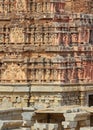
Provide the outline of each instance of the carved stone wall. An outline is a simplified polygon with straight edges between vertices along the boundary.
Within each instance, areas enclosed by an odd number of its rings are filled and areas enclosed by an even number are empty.
[[[49,106],[67,104],[65,105],[78,104],[83,104],[80,98],[81,89],[79,85],[79,90],[77,90],[77,93],[73,94],[72,84],[78,85],[79,84],[87,85],[93,83],[93,35],[93,15],[92,0],[81,0],[67,1],[61,0],[57,1],[51,0],[46,1],[38,0],[13,0],[15,1],[9,0],[1,0],[0,3],[0,83],[5,85],[10,84],[24,84],[29,88],[27,95],[29,95],[28,100],[28,104],[33,105],[33,101],[38,104],[39,102],[44,105],[48,104]],[[43,83],[46,86],[53,84],[57,84],[61,87],[65,88],[68,83],[71,89],[72,87],[72,92],[68,93],[61,91],[61,95],[65,95],[61,97],[56,97],[56,94],[52,95],[48,90],[47,94],[46,92],[40,96],[39,92],[36,98],[36,92],[32,92],[31,84],[36,84],[40,90]],[[6,102],[10,101],[10,102],[10,106],[18,107],[16,106],[22,106],[21,103],[24,102],[23,104],[27,105],[27,102],[22,100],[24,99],[19,96],[16,98],[15,96],[14,102],[11,101],[10,100],[11,96],[8,100],[8,96]],[[6,100],[6,97],[1,100]],[[20,92],[17,94],[19,95],[22,93]],[[12,96],[14,94],[9,94]]]
[[[15,93],[17,92],[12,93],[10,90],[10,92],[6,91],[8,92],[2,92],[0,96],[0,109],[3,109],[15,107],[18,108],[27,107],[28,101],[28,96],[29,98],[28,94],[24,93],[24,94],[21,93],[20,95],[19,92]]]
[[[63,92],[65,93],[60,94],[62,93],[57,94],[59,93],[32,93],[30,101],[30,106],[38,108],[38,109],[41,108],[41,109],[45,107],[58,107],[66,105],[70,106],[68,105],[80,105],[80,96],[79,92],[68,92],[70,93],[66,92],[67,93]]]
[[[8,83],[11,82],[11,83],[16,81],[17,82],[25,81],[26,80],[26,76],[24,71],[22,69],[18,63],[18,65],[13,63],[12,64],[8,64],[8,66],[6,63],[6,67],[4,71],[3,73],[2,71],[1,78],[2,81],[7,81]]]

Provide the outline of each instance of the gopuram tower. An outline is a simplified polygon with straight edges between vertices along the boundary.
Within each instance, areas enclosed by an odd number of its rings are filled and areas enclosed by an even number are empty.
[[[36,109],[60,107],[65,105],[93,106],[93,51],[93,0],[0,0],[0,108],[20,108],[27,107],[31,108]]]

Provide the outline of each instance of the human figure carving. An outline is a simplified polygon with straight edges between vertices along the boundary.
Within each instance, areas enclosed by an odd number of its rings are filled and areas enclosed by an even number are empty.
[[[85,72],[81,69],[78,69],[78,77],[79,81],[83,81],[84,73]]]
[[[49,81],[50,79],[50,70],[48,69],[46,69],[46,72],[45,77],[46,81]]]
[[[64,68],[61,72],[61,81],[64,82],[66,81],[66,70]]]
[[[14,27],[16,28],[12,28],[10,32],[10,38],[12,43],[23,43],[24,41],[24,36],[23,29],[22,28]]]
[[[72,41],[71,39],[72,43],[78,43],[78,35],[76,34],[72,34],[71,38],[72,36]]]
[[[24,72],[21,68],[21,67],[16,64],[12,63],[13,64],[8,65],[6,69],[2,75],[1,78],[3,80],[13,82],[17,82],[18,80],[23,81],[26,79],[26,76]]]
[[[60,75],[58,78],[58,70],[56,69],[54,69],[53,74],[53,80],[56,81],[60,80]]]
[[[69,35],[68,34],[64,34],[63,37],[63,42],[65,46],[68,46],[69,44],[70,38],[69,40]]]
[[[68,69],[67,72],[67,76],[68,82],[72,83],[71,82],[71,81],[72,69]]]
[[[16,7],[17,11],[26,11],[26,0],[16,0]]]

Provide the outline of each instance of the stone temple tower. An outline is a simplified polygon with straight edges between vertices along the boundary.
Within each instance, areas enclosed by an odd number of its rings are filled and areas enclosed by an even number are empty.
[[[88,104],[88,99],[86,98],[89,95],[86,89],[83,93],[80,86],[85,87],[86,85],[91,86],[93,82],[93,58],[92,60],[93,52],[93,31],[92,27],[93,25],[92,4],[91,0],[87,1],[82,1],[79,8],[77,0],[71,1],[57,0],[29,0],[27,1],[23,0],[19,1],[19,0],[14,1],[2,0],[0,4],[0,31],[1,29],[0,38],[0,71],[1,91],[2,89],[1,98],[1,108],[6,107],[20,107],[26,106],[35,107],[39,106],[46,107],[68,105],[83,105]],[[88,8],[85,9],[86,5]],[[7,102],[8,104],[4,103]]]
[[[0,108],[9,108],[13,107],[16,108],[29,107],[34,109],[59,107],[67,105],[93,106],[93,101],[92,103],[93,95],[93,1],[91,0],[29,0],[0,0]]]

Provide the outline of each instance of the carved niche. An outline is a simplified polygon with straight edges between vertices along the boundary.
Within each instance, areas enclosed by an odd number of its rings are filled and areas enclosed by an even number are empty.
[[[89,43],[89,39],[90,35],[89,29],[84,28],[80,28],[82,29],[79,29],[79,41],[77,42],[82,43]]]
[[[26,11],[26,0],[16,0],[16,9],[18,12],[22,11]]]
[[[12,28],[10,32],[10,39],[11,43],[23,43],[24,41],[24,37],[23,28],[22,28],[14,27],[16,28]]]
[[[2,95],[0,98],[0,107],[1,109],[5,108],[9,108],[12,107],[11,96],[7,95],[8,96]]]
[[[12,63],[12,64],[7,65],[6,69],[2,75],[1,78],[2,81],[14,82],[17,81],[15,82],[20,82],[26,80],[26,76],[25,73],[21,67],[22,66],[20,66],[16,64]]]

